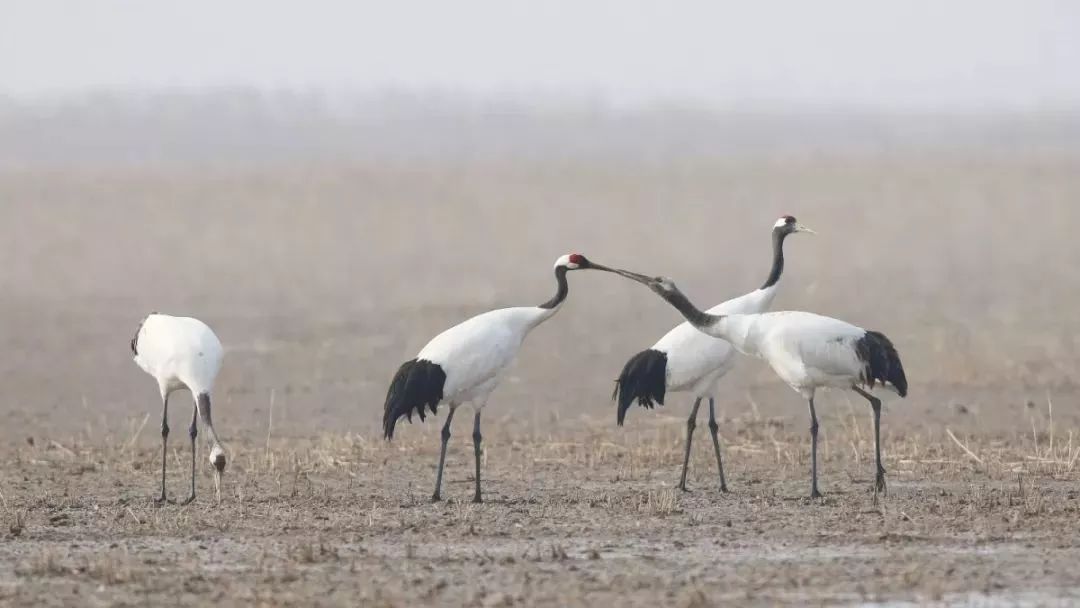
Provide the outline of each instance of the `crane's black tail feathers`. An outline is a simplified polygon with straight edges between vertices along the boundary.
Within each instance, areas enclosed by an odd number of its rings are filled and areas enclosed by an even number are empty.
[[[626,412],[635,400],[643,407],[650,409],[654,407],[654,402],[663,405],[666,391],[666,374],[667,354],[651,348],[640,352],[629,359],[616,382],[616,386],[612,397],[618,404],[617,422],[619,426],[623,425]]]
[[[404,362],[395,375],[388,390],[384,408],[383,426],[385,439],[392,439],[396,422],[404,415],[411,423],[413,411],[419,414],[421,421],[425,419],[425,405],[434,415],[438,404],[442,400],[446,375],[442,367],[429,361],[414,359]]]
[[[883,385],[891,385],[901,397],[906,397],[908,385],[904,370],[898,353],[891,341],[882,333],[874,331],[867,331],[865,335],[856,342],[855,346],[857,356],[863,365],[862,382],[872,388],[879,382]]]
[[[147,319],[151,316],[159,313],[156,312],[151,312],[148,316],[143,318],[140,322],[136,329],[134,336],[130,342],[130,347],[133,355],[138,355],[138,342],[139,336],[144,325]]]

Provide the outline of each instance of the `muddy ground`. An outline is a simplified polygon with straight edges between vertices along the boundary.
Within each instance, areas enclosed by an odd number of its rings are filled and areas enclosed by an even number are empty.
[[[14,605],[268,604],[631,605],[950,603],[1042,605],[1080,601],[1080,487],[1076,464],[1080,451],[1080,283],[1078,239],[1080,159],[1069,155],[995,155],[721,162],[636,166],[571,164],[317,167],[243,171],[29,170],[0,173],[0,318],[0,508],[0,603]],[[448,460],[444,503],[430,504],[440,421],[403,426],[389,445],[378,436],[383,394],[393,371],[438,331],[472,314],[498,306],[540,303],[554,290],[550,265],[559,254],[577,249],[599,262],[674,276],[691,296],[708,305],[755,287],[768,271],[768,230],[779,213],[792,213],[820,235],[791,238],[779,307],[819,311],[884,331],[899,345],[912,386],[909,399],[887,403],[883,425],[889,495],[873,502],[871,420],[865,404],[836,392],[822,398],[822,500],[809,501],[809,445],[805,405],[757,362],[745,361],[726,379],[718,408],[731,493],[719,494],[704,414],[697,429],[688,495],[675,490],[689,402],[676,394],[658,411],[633,410],[620,430],[609,395],[622,362],[678,322],[672,311],[641,287],[604,274],[574,273],[565,309],[531,336],[517,365],[485,410],[484,505],[471,505],[472,455],[467,418],[459,417]],[[201,450],[198,500],[191,506],[153,504],[160,464],[159,405],[154,384],[131,362],[127,344],[140,318],[150,310],[197,315],[216,329],[229,351],[216,391],[215,419],[231,458],[219,503]],[[186,408],[172,407],[169,494],[182,497],[187,481]]]

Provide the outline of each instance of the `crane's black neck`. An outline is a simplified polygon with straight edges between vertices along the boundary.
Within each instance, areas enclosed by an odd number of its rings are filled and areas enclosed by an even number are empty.
[[[780,228],[775,228],[772,233],[773,253],[773,260],[771,270],[765,282],[760,289],[766,289],[775,285],[781,277],[784,267],[783,244],[785,239],[789,232]]]
[[[555,275],[557,283],[557,292],[551,299],[539,305],[539,308],[546,309],[553,309],[557,307],[564,301],[568,294],[568,284],[566,276],[568,269],[564,266],[558,266],[555,270]]]
[[[676,287],[673,291],[660,293],[661,297],[675,308],[694,326],[700,328],[712,326],[722,319],[724,315],[716,315],[704,312],[698,308],[680,291]]]

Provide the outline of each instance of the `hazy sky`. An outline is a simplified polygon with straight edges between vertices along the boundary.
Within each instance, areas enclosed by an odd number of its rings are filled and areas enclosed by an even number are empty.
[[[1080,103],[1080,2],[1040,0],[971,0],[875,1],[871,0],[703,2],[550,0],[314,1],[273,2],[266,0],[0,0],[0,92],[24,97],[93,88],[193,87],[240,84],[274,87],[313,87],[344,91],[386,88],[437,88],[470,93],[591,97],[618,103],[687,100],[717,104],[845,103],[902,107],[1007,107],[1071,106]]]

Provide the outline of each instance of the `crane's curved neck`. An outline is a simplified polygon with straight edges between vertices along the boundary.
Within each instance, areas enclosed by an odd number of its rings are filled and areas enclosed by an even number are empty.
[[[560,266],[555,269],[555,276],[557,283],[557,292],[551,299],[539,305],[538,308],[544,309],[549,311],[553,314],[565,300],[568,294],[568,284],[566,276],[567,272],[567,267]]]
[[[760,315],[749,314],[721,315],[707,313],[699,309],[683,294],[677,288],[672,292],[665,292],[660,295],[680,312],[696,329],[710,336],[728,341],[735,349],[744,354],[754,356],[760,356],[759,346],[757,342],[757,333],[753,331],[754,320]]]
[[[765,282],[761,287],[762,290],[775,286],[782,274],[784,267],[783,242],[788,233],[778,229],[774,229],[772,236],[773,252],[773,260],[770,272]]]
[[[700,330],[704,331],[715,326],[718,322],[724,318],[724,315],[716,315],[704,312],[698,308],[680,291],[676,289],[672,292],[666,292],[659,295],[681,313],[687,321]]]

